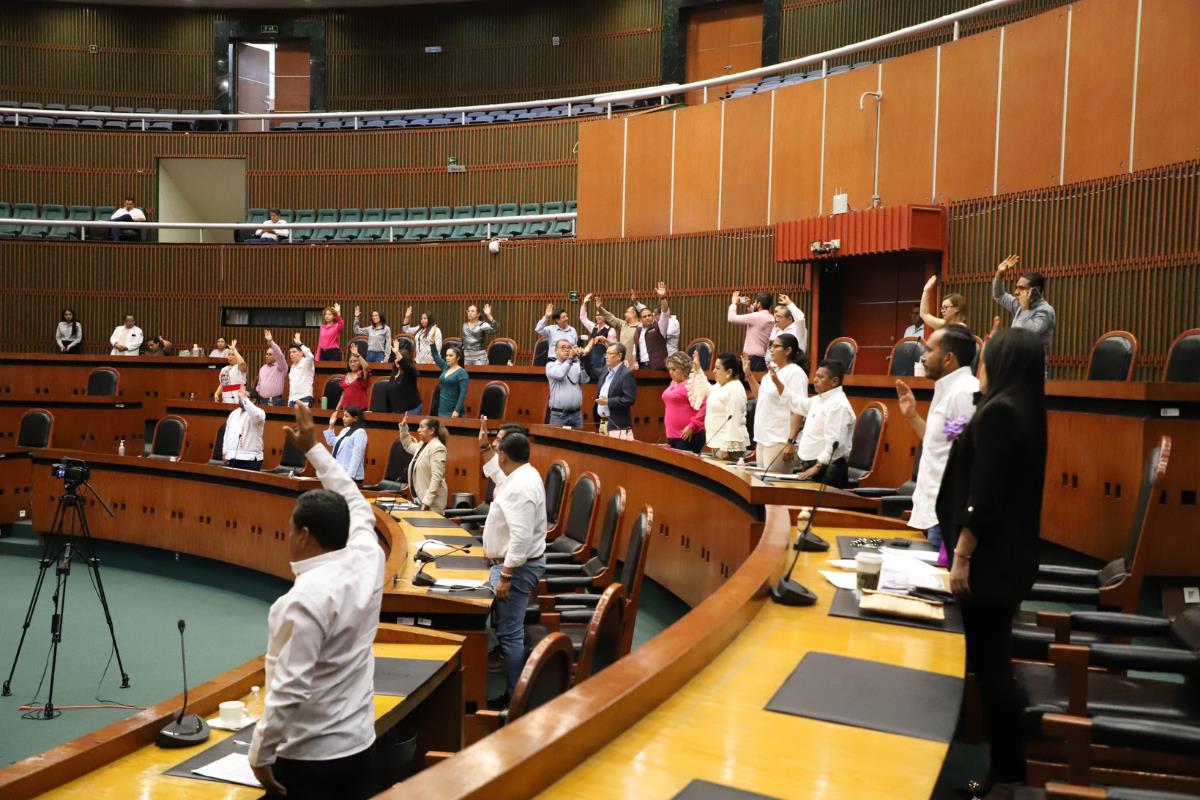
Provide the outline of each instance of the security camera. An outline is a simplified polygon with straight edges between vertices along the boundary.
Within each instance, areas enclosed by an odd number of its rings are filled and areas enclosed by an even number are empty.
[[[499,253],[501,248],[501,243],[499,239],[491,239],[488,243],[488,249],[490,253],[494,255]]]
[[[815,255],[824,255],[833,253],[840,249],[840,239],[833,239],[835,240],[823,241],[818,240],[810,243],[810,251]]]

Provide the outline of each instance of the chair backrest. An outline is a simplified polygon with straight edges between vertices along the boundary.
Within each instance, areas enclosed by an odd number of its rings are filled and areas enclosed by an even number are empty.
[[[385,413],[389,410],[387,394],[391,381],[387,379],[382,379],[374,382],[371,389],[369,408],[370,412],[380,412]]]
[[[1169,351],[1163,374],[1163,382],[1200,382],[1200,328],[1193,328],[1183,332],[1174,340]]]
[[[825,360],[834,360],[842,363],[846,374],[852,374],[858,348],[857,342],[849,337],[838,337],[829,343],[826,349],[824,357]]]
[[[36,408],[25,411],[20,420],[16,445],[20,448],[45,448],[51,446],[54,423],[53,413],[45,409]]]
[[[150,458],[178,458],[182,456],[186,443],[186,435],[188,424],[185,418],[175,415],[168,415],[161,418],[155,426],[152,439],[150,454]]]
[[[970,366],[972,374],[977,374],[978,365],[983,353],[984,345],[984,341],[980,336],[976,335],[974,337],[976,344],[975,352]]]
[[[408,467],[412,457],[405,448],[402,437],[398,436],[391,445],[385,469],[384,479],[390,481],[404,481],[407,475]]]
[[[610,665],[621,657],[621,640],[623,632],[625,607],[624,588],[621,583],[613,583],[606,588],[598,601],[587,629],[576,667],[575,684],[579,683]]]
[[[593,472],[584,472],[576,481],[571,491],[569,505],[563,530],[563,536],[573,540],[580,547],[585,547],[591,543],[600,504],[601,488],[600,479]]]
[[[907,337],[899,340],[893,347],[890,358],[889,376],[913,376],[915,365],[924,351],[924,345],[919,337]]]
[[[567,463],[561,459],[553,462],[547,471],[544,482],[548,528],[548,536],[557,535],[562,519],[565,508],[564,500],[570,477],[570,469]]]
[[[341,384],[342,375],[333,375],[326,379],[322,392],[322,396],[326,399],[326,404],[329,409],[335,409],[341,398],[343,391]]]
[[[545,366],[549,360],[549,340],[545,338],[540,338],[535,344],[533,352],[533,357],[532,366]]]
[[[695,338],[687,347],[686,352],[690,356],[698,352],[701,368],[706,371],[710,369],[712,364],[712,360],[715,354],[715,345],[713,341],[707,338]]]
[[[462,347],[462,341],[461,337],[444,337],[440,353],[444,359],[449,346],[455,346],[461,349]]]
[[[1136,611],[1136,604],[1145,570],[1145,557],[1149,549],[1145,542],[1145,533],[1152,508],[1164,491],[1164,486],[1173,442],[1171,436],[1161,436],[1156,447],[1148,453],[1142,483],[1132,520],[1130,533],[1123,559],[1112,562],[1100,571],[1100,585],[1107,585],[1123,580],[1132,580],[1128,595],[1134,599],[1134,607],[1123,609],[1129,613]]]
[[[211,460],[224,461],[223,443],[226,430],[226,423],[222,422],[216,432],[211,449]]]
[[[573,674],[574,649],[570,638],[562,632],[552,632],[535,646],[526,661],[512,696],[508,711],[507,722],[511,722],[562,694],[570,688]]]
[[[876,466],[881,444],[886,428],[888,413],[886,408],[880,401],[873,401],[858,415],[853,434],[852,447],[847,463],[851,476],[861,480],[869,476]]]
[[[484,388],[481,395],[479,415],[485,416],[490,420],[503,420],[506,414],[509,389],[507,383],[500,381],[490,381]]]
[[[431,393],[430,404],[427,410],[427,414],[436,416],[438,412],[441,388],[440,381],[435,381]]]
[[[403,333],[395,333],[394,337],[399,341],[398,346],[400,350],[407,350],[410,356],[415,352],[415,339],[411,334]]]
[[[623,486],[618,486],[606,505],[605,515],[595,549],[597,557],[606,567],[611,572],[615,564],[616,545],[617,534],[623,521],[626,505],[626,491]]]
[[[1138,349],[1137,339],[1130,332],[1116,330],[1105,333],[1096,340],[1091,351],[1085,380],[1100,380],[1129,381],[1132,376]]]
[[[624,622],[625,630],[622,637],[622,654],[629,652],[632,642],[633,630],[651,537],[650,533],[653,522],[653,508],[648,504],[643,506],[642,510],[632,525],[630,536],[618,581],[626,587],[626,609]]]
[[[119,372],[113,368],[105,367],[97,367],[90,372],[87,381],[85,394],[89,396],[117,396],[119,388]]]
[[[285,436],[279,463],[275,469],[280,470],[293,471],[297,474],[301,473],[305,468],[307,464],[305,453],[296,445],[295,445],[290,437]]]
[[[503,337],[497,337],[491,341],[487,349],[487,356],[489,365],[496,365],[505,366],[515,361],[517,350],[517,345],[514,339]]]

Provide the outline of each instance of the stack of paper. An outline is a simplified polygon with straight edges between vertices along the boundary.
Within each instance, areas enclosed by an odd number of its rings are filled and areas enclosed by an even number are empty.
[[[191,771],[197,775],[221,781],[262,788],[262,784],[257,780],[250,766],[247,755],[240,753],[231,753],[203,767]]]

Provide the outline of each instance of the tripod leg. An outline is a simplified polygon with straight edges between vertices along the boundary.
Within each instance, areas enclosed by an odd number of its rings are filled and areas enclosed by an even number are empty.
[[[56,563],[61,545],[56,544],[52,539],[48,538],[44,546],[43,553],[39,566],[38,574],[23,624],[18,644],[8,676],[0,690],[0,696],[11,696],[11,684],[23,647],[27,632],[31,623],[47,570],[51,564]],[[61,507],[56,513],[55,521],[57,526],[60,519]]]
[[[51,719],[61,715],[60,711],[55,710],[53,701],[56,673],[58,648],[61,641],[67,596],[67,580],[70,574],[70,564],[73,557],[73,550],[69,543],[63,547],[63,555],[56,569],[57,581],[53,599],[54,609],[51,625],[51,655],[50,678],[47,700],[40,715],[42,719]]]
[[[125,671],[116,638],[114,625],[101,578],[99,560],[95,553],[94,547],[90,534],[90,530],[82,507],[77,506],[77,511],[82,541],[85,549],[85,560],[94,577],[95,587],[109,632],[121,677],[121,683],[120,688],[127,688],[131,685],[129,676]]]

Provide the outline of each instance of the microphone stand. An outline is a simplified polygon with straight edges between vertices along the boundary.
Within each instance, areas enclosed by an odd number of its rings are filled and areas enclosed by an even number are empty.
[[[779,579],[770,591],[770,597],[773,603],[790,606],[809,606],[815,604],[817,597],[814,592],[790,577],[800,555],[801,549],[796,547],[796,551],[790,563]]]
[[[211,734],[209,726],[203,718],[196,714],[185,715],[188,699],[188,686],[186,676],[186,659],[184,645],[185,621],[181,619],[177,622],[181,640],[181,659],[183,667],[184,687],[183,704],[177,717],[158,732],[155,739],[156,745],[163,748],[176,748],[193,746],[207,741]]]
[[[794,547],[797,551],[818,552],[827,551],[830,546],[828,542],[812,531],[813,520],[822,500],[828,485],[827,469],[822,471],[822,481],[805,527],[796,540]],[[836,453],[839,443],[835,442],[831,451]]]
[[[414,559],[423,562],[411,580],[413,586],[427,587],[435,585],[436,579],[424,572],[425,568],[430,564],[437,562],[441,558],[456,552],[461,552],[470,549],[465,546],[457,546],[452,549],[435,557],[427,558],[420,558],[423,553],[420,549]]]

